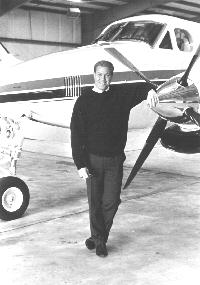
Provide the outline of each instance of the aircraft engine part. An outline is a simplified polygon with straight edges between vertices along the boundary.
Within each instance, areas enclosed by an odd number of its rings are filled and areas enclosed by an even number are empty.
[[[27,208],[29,204],[29,202],[30,196],[28,187],[24,181],[17,177],[13,176],[8,176],[6,177],[0,178],[0,218],[4,220],[11,220],[19,218],[23,215]]]
[[[136,175],[138,171],[141,167],[148,156],[157,142],[159,138],[160,138],[164,131],[167,123],[167,120],[165,120],[160,117],[159,116],[153,127],[150,133],[142,150],[139,156],[136,161],[134,166],[131,171],[124,186],[124,190],[128,186]]]
[[[194,83],[190,82],[189,86],[183,86],[178,83],[180,77],[174,77],[164,83],[160,85],[157,91],[159,99],[159,104],[157,104],[155,108],[151,108],[162,117],[172,122],[178,123],[182,123],[189,120],[184,114],[184,110],[189,107],[194,108],[197,112],[199,108],[199,103],[200,103],[198,90]]]
[[[200,130],[192,131],[182,131],[179,125],[173,125],[165,129],[164,133],[162,134],[160,142],[164,147],[177,152],[184,153],[192,154],[193,153],[200,153]]]

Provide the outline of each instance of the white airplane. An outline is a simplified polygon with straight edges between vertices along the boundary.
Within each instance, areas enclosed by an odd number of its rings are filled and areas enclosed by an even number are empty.
[[[86,46],[62,52],[46,55],[17,65],[4,71],[1,75],[0,80],[0,103],[0,113],[12,116],[18,116],[26,110],[31,110],[39,114],[46,122],[68,127],[70,121],[72,109],[76,98],[80,95],[83,88],[87,88],[93,85],[93,67],[96,62],[103,59],[111,61],[114,65],[115,71],[112,84],[120,84],[127,88],[131,88],[134,94],[134,88],[139,85],[143,93],[146,87],[146,83],[121,62],[120,56],[115,57],[114,50],[118,51],[130,61],[151,80],[156,83],[161,84],[169,78],[185,69],[196,49],[199,39],[199,24],[169,16],[159,15],[144,15],[124,19],[110,24],[91,45]],[[130,114],[129,127],[146,127],[153,112],[147,113],[146,119],[142,118],[141,112],[136,109]],[[34,123],[26,129],[25,136],[36,138],[38,136],[48,138],[48,134],[42,128],[42,134],[38,132],[38,126],[34,128]],[[137,120],[135,124],[133,117],[137,111]]]
[[[194,56],[199,44],[199,24],[169,16],[159,15],[146,15],[127,18],[110,24],[100,35],[93,44],[67,51],[51,54],[18,64],[10,68],[5,69],[0,78],[0,114],[5,117],[20,118],[22,114],[26,114],[32,111],[33,120],[58,127],[69,128],[72,110],[75,101],[84,89],[90,88],[93,84],[93,67],[96,62],[103,59],[111,61],[115,68],[112,84],[121,84],[124,89],[129,88],[134,91],[136,87],[141,89],[141,93],[146,92],[151,88],[157,89],[157,86],[167,81],[166,85],[162,85],[160,90],[164,90],[165,95],[169,93],[168,87],[171,83],[167,80],[185,70]],[[4,219],[12,219],[20,217],[26,210],[29,200],[29,193],[27,187],[17,180],[5,186],[5,180],[2,189],[0,179],[0,216]],[[159,109],[153,110],[158,114],[145,110],[145,117],[143,104],[134,109],[130,115],[129,128],[135,127],[133,115],[139,122],[143,121],[142,127],[146,126],[151,117],[152,123],[157,114],[167,120],[176,121],[167,116],[164,108],[164,114]],[[43,128],[41,133],[37,123],[33,122],[24,133],[25,137],[37,138],[39,133],[40,137],[51,138],[51,134],[45,134]],[[180,117],[182,122],[182,117],[186,116],[188,120],[194,120],[194,115],[184,114],[182,108],[176,117]],[[162,118],[161,123],[163,133],[166,125]],[[63,137],[67,136],[65,130]],[[182,102],[185,100],[181,97]],[[10,181],[10,177],[6,181]]]

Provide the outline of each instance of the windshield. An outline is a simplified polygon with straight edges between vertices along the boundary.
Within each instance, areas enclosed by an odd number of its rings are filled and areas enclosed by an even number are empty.
[[[149,45],[153,45],[158,35],[163,27],[163,24],[147,21],[140,21],[136,22],[126,22],[115,24],[113,25],[109,28],[95,40],[95,42],[102,41],[112,42],[113,41],[119,41],[128,40],[143,41],[149,44]]]

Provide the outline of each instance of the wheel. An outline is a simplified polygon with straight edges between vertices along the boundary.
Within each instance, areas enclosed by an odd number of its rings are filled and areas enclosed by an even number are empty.
[[[28,187],[25,183],[24,181],[17,177],[11,176],[6,177],[0,178],[0,202],[1,200],[0,207],[0,219],[7,220],[11,220],[19,218],[23,215],[27,208],[29,203],[30,196]]]

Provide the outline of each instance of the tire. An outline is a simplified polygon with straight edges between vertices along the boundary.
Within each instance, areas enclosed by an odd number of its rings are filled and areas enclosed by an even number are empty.
[[[17,177],[11,176],[6,177],[0,178],[0,219],[7,220],[13,220],[19,218],[23,215],[27,208],[29,204],[30,196],[28,187],[24,181]]]

